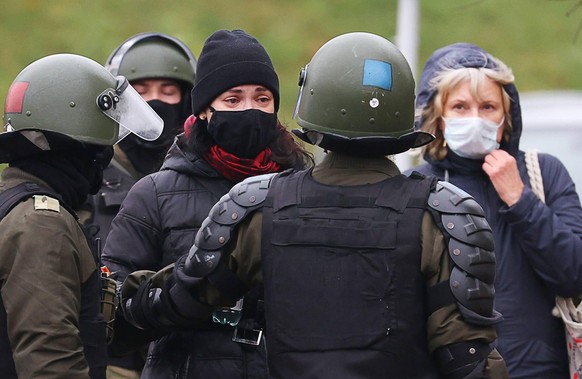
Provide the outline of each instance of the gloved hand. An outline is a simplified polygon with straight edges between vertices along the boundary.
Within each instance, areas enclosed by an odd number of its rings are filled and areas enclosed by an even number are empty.
[[[155,271],[142,270],[130,274],[122,284],[119,292],[121,313],[126,320],[137,328],[144,329],[150,327],[152,323],[151,316],[147,316],[152,314],[156,290],[151,291],[152,279],[155,275]]]

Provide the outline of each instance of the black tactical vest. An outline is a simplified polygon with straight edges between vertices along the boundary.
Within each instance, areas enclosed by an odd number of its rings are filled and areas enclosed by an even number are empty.
[[[421,223],[431,185],[432,179],[409,178],[401,175],[376,184],[346,187],[319,184],[312,179],[310,170],[274,178],[263,208],[263,237],[262,256],[270,369],[276,378],[432,378],[438,377],[427,350],[424,297],[425,285],[420,271],[421,253]]]
[[[90,195],[83,207],[88,207],[91,214],[91,219],[86,223],[100,226],[95,237],[99,239],[104,243],[108,234],[113,219],[117,214],[123,201],[131,188],[136,182],[134,178],[118,169],[118,168],[111,164],[104,169],[102,185],[98,193],[94,195]]]
[[[97,270],[83,285],[81,291],[81,310],[79,318],[81,339],[84,346],[84,354],[90,369],[90,378],[95,379],[105,379],[106,375],[107,355],[106,330],[100,308],[101,284],[100,275]],[[24,183],[0,193],[0,220],[16,205],[34,195],[43,194],[59,199],[61,198],[49,190],[41,187],[34,183]],[[12,349],[8,338],[6,312],[0,299],[0,378],[5,379],[18,379],[12,356]],[[60,201],[61,205],[76,217],[75,212]],[[92,245],[90,240],[88,245]],[[67,373],[63,373],[64,378]]]

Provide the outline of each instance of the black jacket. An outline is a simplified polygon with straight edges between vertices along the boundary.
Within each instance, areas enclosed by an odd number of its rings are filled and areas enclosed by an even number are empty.
[[[189,251],[194,242],[195,235],[211,207],[234,185],[226,180],[202,159],[185,148],[185,137],[181,134],[171,147],[159,172],[148,175],[137,182],[129,192],[111,226],[111,230],[103,251],[102,259],[117,280],[123,280],[130,272],[138,270],[159,270]],[[209,321],[204,330],[171,333],[151,344],[142,378],[265,378],[267,374],[264,344],[257,348],[248,348],[232,341],[233,328],[220,326]]]

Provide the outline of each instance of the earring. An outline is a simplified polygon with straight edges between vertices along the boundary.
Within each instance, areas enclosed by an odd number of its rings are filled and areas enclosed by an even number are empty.
[[[442,147],[447,147],[447,143],[446,140],[443,139],[443,142]]]

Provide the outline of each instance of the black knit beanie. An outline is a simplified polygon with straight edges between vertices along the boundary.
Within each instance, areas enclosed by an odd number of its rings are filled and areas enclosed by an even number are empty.
[[[227,90],[233,87],[246,84],[256,84],[264,86],[274,94],[275,112],[279,107],[279,81],[270,58],[263,46],[253,37],[241,30],[219,30],[210,36],[206,41],[197,62],[197,69],[195,82],[192,92],[192,113],[196,116],[209,106],[216,97]]]

